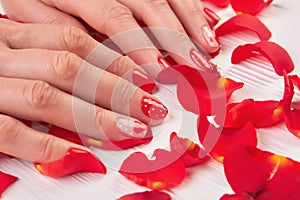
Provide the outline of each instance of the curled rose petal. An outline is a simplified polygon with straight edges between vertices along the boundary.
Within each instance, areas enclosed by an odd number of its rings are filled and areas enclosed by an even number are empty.
[[[182,138],[178,137],[176,133],[174,131],[170,136],[170,144],[171,152],[175,154],[176,157],[180,157],[180,158],[184,163],[186,167],[189,167],[201,164],[209,160],[209,158],[206,154],[203,149],[200,148],[200,146],[187,138]]]
[[[4,173],[0,171],[0,197],[7,188],[16,181],[18,180],[18,178],[14,176]]]
[[[257,145],[257,140],[256,131],[252,124],[251,123],[247,123],[244,127],[236,129],[230,128],[215,128],[214,126],[209,129],[206,127],[210,126],[208,121],[204,122],[202,118],[198,119],[198,134],[200,142],[201,142],[206,150],[208,150],[212,147],[206,145],[204,142],[206,137],[211,136],[218,137],[216,141],[216,142],[212,148],[209,153],[214,159],[220,162],[222,162],[224,158],[224,155],[227,149],[233,145],[239,144],[242,145],[246,145],[256,147]],[[200,120],[203,122],[199,122]]]
[[[196,114],[198,114],[201,112],[207,115],[211,115],[219,110],[223,110],[222,107],[224,107],[233,92],[242,87],[243,87],[243,83],[239,83],[234,81],[227,78],[214,77],[210,79],[206,79],[198,73],[199,74],[191,74],[186,76],[180,76],[177,85],[177,97],[179,101],[183,108]]]
[[[48,133],[53,135],[64,139],[77,144],[89,147],[89,146],[93,146],[100,149],[111,150],[122,150],[130,148],[138,145],[150,143],[153,138],[152,132],[150,128],[148,130],[144,138],[140,139],[133,139],[133,138],[121,140],[119,141],[101,140],[89,137],[85,135],[69,131],[59,127],[53,126],[49,129]]]
[[[59,159],[49,163],[36,163],[34,164],[36,169],[42,174],[49,177],[56,178],[72,174],[81,172],[100,173],[105,174],[106,172],[106,168],[100,160],[95,156],[91,153],[81,149],[71,148],[70,148],[65,156]]]
[[[237,145],[228,149],[225,155],[223,164],[226,177],[234,192],[238,194],[242,194],[246,193],[253,196],[259,191],[263,190],[266,186],[268,181],[272,175],[272,173],[276,167],[277,163],[273,159],[274,154],[268,152],[262,151],[254,147]]]
[[[222,120],[224,116],[220,115],[216,115],[215,120],[220,126],[227,128],[239,128],[243,127],[246,123],[250,122],[257,128],[267,127],[283,122],[283,118],[284,114],[283,109],[285,105],[285,101],[275,101],[271,100],[265,101],[255,101],[252,99],[246,99],[241,102],[228,104],[226,107],[225,120]]]
[[[279,76],[283,76],[285,70],[287,74],[288,73],[292,72],[294,69],[294,65],[292,59],[284,48],[273,42],[266,41],[262,41],[254,44],[248,44],[239,46],[233,51],[231,60],[233,64],[236,64],[258,53],[260,54],[270,61],[275,71]]]
[[[171,200],[171,199],[170,195],[161,191],[153,190],[152,191],[138,192],[140,193],[129,194],[121,197],[117,200]]]
[[[184,163],[179,159],[175,159],[171,152],[161,149],[159,149],[154,152],[153,156],[153,160],[149,160],[146,155],[140,152],[136,152],[132,154],[127,158],[123,162],[121,167],[119,171],[123,176],[139,185],[148,187],[149,188],[157,190],[168,189],[176,186],[180,184],[184,179],[186,174],[185,167]]]
[[[227,7],[230,3],[230,0],[207,0],[213,3],[215,5],[219,7],[223,8]]]
[[[254,16],[246,14],[241,14],[243,15],[238,15],[231,18],[218,27],[215,31],[216,32],[216,36],[218,37],[237,31],[249,30],[250,31],[255,32],[262,41],[270,39],[271,35],[270,31],[259,19]]]
[[[296,75],[292,75],[287,77],[290,79],[294,86],[295,85],[300,91],[300,78]]]
[[[255,15],[260,12],[266,7],[270,4],[271,4],[273,0],[230,0],[231,5],[233,9],[234,9],[236,13],[240,14],[241,13],[247,13],[253,15]]]

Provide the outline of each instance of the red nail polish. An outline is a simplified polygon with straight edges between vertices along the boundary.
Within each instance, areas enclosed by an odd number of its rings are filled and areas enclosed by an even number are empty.
[[[151,78],[145,73],[140,70],[136,69],[134,69],[132,75],[132,80],[135,85],[145,91],[149,93],[150,93],[155,89],[156,85],[152,78]]]
[[[156,120],[160,120],[165,118],[166,117],[168,113],[168,109],[161,103],[155,100],[148,97],[144,97],[142,100],[142,110],[146,116],[147,116],[152,119]]]
[[[171,67],[170,63],[164,58],[162,57],[158,57],[158,62],[162,69],[165,69]]]
[[[206,16],[210,18],[213,24],[212,24],[213,26],[217,24],[221,19],[215,12],[210,9],[205,7],[203,10],[206,15]]]
[[[192,49],[190,52],[190,56],[192,61],[196,64],[196,66],[202,70],[208,72],[213,72],[215,67],[212,63],[210,63],[206,57],[201,53],[197,50],[196,49]]]
[[[105,174],[106,172],[106,168],[103,164],[99,159],[89,152],[81,149],[74,148],[70,148],[65,156],[60,159],[57,160],[46,164],[34,163],[36,169],[43,175],[51,177],[56,178],[64,176],[71,174],[82,172],[101,173]]]

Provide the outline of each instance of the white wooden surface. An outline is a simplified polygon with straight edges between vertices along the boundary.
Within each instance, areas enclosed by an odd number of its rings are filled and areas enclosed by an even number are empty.
[[[129,193],[146,190],[146,188],[139,187],[121,176],[116,171],[125,157],[132,151],[141,150],[148,153],[155,148],[167,148],[168,134],[173,130],[181,130],[179,134],[197,141],[195,133],[195,124],[196,116],[182,111],[174,98],[174,87],[164,87],[157,95],[167,104],[170,109],[171,115],[164,125],[155,129],[156,136],[153,142],[149,145],[140,147],[122,152],[109,152],[92,149],[104,162],[108,167],[108,174],[104,176],[84,173],[71,176],[59,179],[52,179],[44,177],[37,173],[32,164],[22,160],[0,158],[0,170],[19,177],[20,180],[11,186],[3,195],[3,200],[21,200],[25,199],[36,200],[42,199],[47,200],[83,199],[100,200],[98,199],[112,200]],[[230,63],[230,56],[233,48],[246,42],[253,42],[258,41],[252,34],[237,33],[224,37],[221,40],[223,47],[221,54],[213,61],[218,64],[222,74],[237,81],[241,81],[245,82],[245,87],[234,95],[234,100],[239,101],[244,98],[253,97],[257,99],[280,99],[283,88],[283,84],[282,79],[275,75],[270,65],[263,60],[256,59],[241,63],[240,65],[234,66]],[[275,0],[270,6],[257,16],[269,27],[273,34],[271,40],[285,47],[292,57],[296,66],[300,65],[299,49],[300,45],[300,41],[298,38],[300,34],[300,11],[300,3],[296,0]],[[178,187],[168,191],[174,199],[183,200],[216,200],[225,193],[231,193],[231,189],[227,182],[223,172],[222,165],[214,161],[210,161],[207,165],[198,166],[188,169],[188,175],[184,182]],[[267,129],[258,129],[259,143],[260,148],[284,155],[300,161],[300,140],[295,137],[286,130],[284,123]],[[222,17],[223,21],[234,15],[233,11],[229,8],[220,10],[209,5]],[[300,74],[299,66],[294,72]]]

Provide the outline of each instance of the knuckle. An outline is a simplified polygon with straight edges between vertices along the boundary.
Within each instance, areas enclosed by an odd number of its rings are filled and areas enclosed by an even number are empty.
[[[106,12],[106,18],[111,22],[117,22],[121,24],[121,22],[127,21],[128,19],[132,20],[133,18],[131,11],[125,6],[120,4],[110,2],[110,3],[107,4],[104,9]]]
[[[7,116],[1,115],[0,116],[0,149],[4,148],[5,144],[10,144],[15,142],[18,135],[20,132],[20,130],[16,124],[19,122],[15,119]]]
[[[49,68],[50,71],[57,80],[70,80],[75,79],[76,76],[82,63],[81,59],[77,56],[74,54],[67,51],[62,51],[55,55],[54,61],[50,66],[49,64],[50,70]]]
[[[48,84],[48,83],[41,81],[34,81],[34,82],[26,87],[25,88],[24,93],[27,104],[34,109],[41,109],[47,107],[49,103],[53,100],[56,94],[56,89]]]
[[[55,138],[51,136],[45,135],[39,142],[36,147],[36,159],[37,157],[39,161],[43,163],[45,162],[49,162],[51,160],[53,153],[53,149],[55,145]]]
[[[145,0],[145,3],[149,5],[154,6],[157,8],[162,9],[168,8],[169,6],[168,2],[165,0]]]
[[[91,40],[90,41],[88,36],[80,29],[76,27],[72,26],[62,26],[62,41],[64,48],[70,51],[81,51],[92,45]]]
[[[99,125],[100,128],[101,126],[105,121],[104,117],[105,119],[104,115],[105,116],[104,110],[101,108],[97,108],[95,111],[95,115]]]
[[[130,102],[131,104],[132,97],[135,93],[137,89],[135,86],[134,86],[128,81],[124,79],[120,78],[120,79],[114,89],[112,99],[112,107],[117,110],[122,110],[128,114],[129,108]]]

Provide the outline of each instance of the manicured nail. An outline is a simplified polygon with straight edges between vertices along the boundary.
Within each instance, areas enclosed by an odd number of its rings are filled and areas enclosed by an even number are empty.
[[[210,9],[205,7],[203,10],[207,17],[211,19],[212,23],[213,26],[217,24],[221,19],[215,12]]]
[[[36,169],[42,174],[49,177],[56,178],[64,176],[71,174],[82,172],[98,173],[102,173],[105,174],[106,172],[106,168],[100,160],[90,152],[80,149],[74,148],[70,148],[64,157],[52,162],[44,164],[36,163],[34,163]]]
[[[132,80],[135,85],[145,91],[149,93],[150,93],[155,89],[156,85],[152,78],[148,77],[150,76],[148,75],[142,71],[138,69],[134,69],[132,73]]]
[[[215,33],[211,30],[211,28],[206,25],[205,24],[202,28],[202,33],[204,38],[211,47],[219,47],[219,43],[217,41],[215,37]]]
[[[116,120],[116,125],[120,132],[126,135],[127,136],[140,138],[144,138],[147,132],[148,128],[146,125],[141,122],[137,120],[126,117],[117,117]]]
[[[162,69],[165,69],[171,67],[170,63],[164,58],[162,57],[158,57],[158,62]]]
[[[163,119],[167,116],[168,112],[168,109],[161,103],[156,100],[152,99],[148,97],[144,97],[142,100],[142,110],[144,114],[150,118],[155,120],[159,120]]]
[[[192,61],[202,70],[207,72],[211,72],[214,71],[214,67],[215,68],[213,64],[209,62],[209,60],[201,53],[197,50],[196,49],[192,49],[190,52],[190,56]]]

